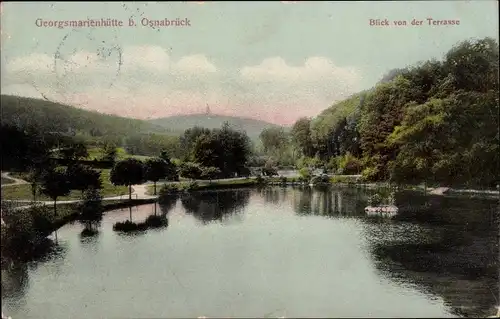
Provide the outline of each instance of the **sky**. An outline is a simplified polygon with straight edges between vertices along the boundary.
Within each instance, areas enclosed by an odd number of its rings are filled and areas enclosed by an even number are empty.
[[[253,118],[279,124],[289,125],[302,116],[314,117],[323,110],[359,91],[370,88],[389,71],[433,58],[441,59],[452,46],[465,39],[491,37],[498,39],[498,2],[491,0],[472,1],[310,2],[125,2],[1,2],[1,93],[47,99],[105,113],[143,119],[150,119],[182,114],[202,113],[208,104],[212,113]],[[115,19],[123,21],[122,27],[49,27],[49,21],[71,21],[89,19]],[[166,19],[172,21],[178,19],[190,25],[150,27],[147,22]],[[460,20],[458,25],[429,25],[427,18],[438,20]],[[390,26],[370,26],[370,19],[388,19]],[[394,20],[407,20],[407,26],[394,26]],[[411,25],[412,19],[423,20],[422,25]],[[129,18],[137,24],[129,26]]]

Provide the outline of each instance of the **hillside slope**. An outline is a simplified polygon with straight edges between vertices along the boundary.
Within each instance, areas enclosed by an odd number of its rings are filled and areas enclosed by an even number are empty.
[[[257,138],[263,129],[273,127],[279,127],[279,125],[263,121],[252,119],[218,115],[196,114],[191,115],[182,115],[150,120],[151,123],[162,126],[174,131],[181,131],[194,126],[201,126],[209,129],[220,128],[224,122],[228,122],[233,128],[246,131],[250,138]]]
[[[29,98],[7,95],[1,95],[1,120],[3,125],[14,125],[25,128],[30,127],[34,128],[41,132],[66,132],[72,130],[79,134],[93,136],[99,136],[110,135],[121,136],[131,134],[152,132],[166,134],[173,134],[178,133],[173,131],[146,121],[103,114],[96,112],[84,110],[71,106],[39,99]]]

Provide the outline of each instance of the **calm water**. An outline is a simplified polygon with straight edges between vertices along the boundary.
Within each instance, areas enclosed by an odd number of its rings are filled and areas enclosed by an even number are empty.
[[[82,225],[75,223],[59,229],[59,248],[43,260],[2,271],[2,311],[14,318],[85,318],[208,317],[354,317],[446,317],[491,315],[498,299],[498,231],[495,218],[498,203],[494,200],[434,197],[430,199],[428,208],[422,208],[423,199],[415,194],[399,194],[397,200],[402,213],[394,219],[366,217],[363,212],[367,198],[366,191],[353,189],[307,190],[277,187],[263,190],[237,190],[198,193],[157,207],[157,214],[167,213],[169,227],[130,235],[121,235],[112,230],[113,223],[129,219],[129,208],[110,212],[104,218],[98,236],[81,237]],[[133,220],[141,221],[154,212],[154,204],[132,208]]]

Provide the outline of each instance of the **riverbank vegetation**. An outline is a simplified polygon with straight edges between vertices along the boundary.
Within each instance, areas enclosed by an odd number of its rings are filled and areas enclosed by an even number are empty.
[[[381,183],[476,188],[493,188],[498,184],[499,167],[498,43],[491,38],[460,42],[440,60],[432,60],[391,72],[372,88],[336,103],[314,118],[299,118],[290,131],[277,127],[268,127],[261,132],[259,144],[252,142],[246,132],[235,129],[228,122],[218,128],[193,127],[176,136],[163,135],[157,128],[134,120],[128,121],[113,117],[98,117],[72,109],[61,111],[61,118],[39,123],[28,107],[33,99],[23,100],[24,113],[16,118],[13,97],[2,97],[2,110],[6,104],[8,121],[2,121],[0,136],[2,151],[2,169],[28,182],[24,184],[2,186],[2,199],[49,200],[53,202],[53,218],[58,219],[63,212],[56,202],[64,200],[78,200],[89,205],[101,201],[88,199],[128,194],[130,204],[134,186],[149,181],[155,184],[143,195],[156,194],[156,183],[168,184],[159,191],[160,196],[182,191],[275,184],[327,185],[338,183],[356,184],[365,183]],[[277,168],[285,166],[297,168],[300,176],[291,178],[279,176]],[[72,114],[85,115],[88,119],[81,123],[75,119],[67,120]],[[134,127],[149,130],[147,134],[135,134]],[[93,120],[101,123],[94,129],[87,124]],[[93,223],[88,222],[89,228],[95,228]]]
[[[315,118],[301,118],[295,123],[289,137],[281,130],[270,130],[261,134],[263,148],[262,152],[282,165],[290,163],[289,154],[299,169],[303,167],[322,168],[337,174],[362,174],[364,180],[372,182],[388,181],[405,184],[425,184],[463,187],[494,188],[498,182],[499,171],[498,96],[498,43],[492,39],[484,39],[461,42],[447,52],[442,60],[431,60],[391,72],[374,87],[335,104]]]

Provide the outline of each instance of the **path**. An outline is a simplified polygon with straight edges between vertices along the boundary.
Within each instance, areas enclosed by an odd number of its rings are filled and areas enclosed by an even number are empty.
[[[9,172],[2,172],[1,175],[1,177],[9,179],[15,181],[12,183],[6,184],[2,184],[1,187],[6,187],[16,185],[24,184],[28,184],[28,182],[24,180],[13,177],[9,175]]]
[[[430,194],[435,195],[443,195],[447,193],[450,189],[447,187],[437,187],[439,188],[432,189],[430,192]]]

